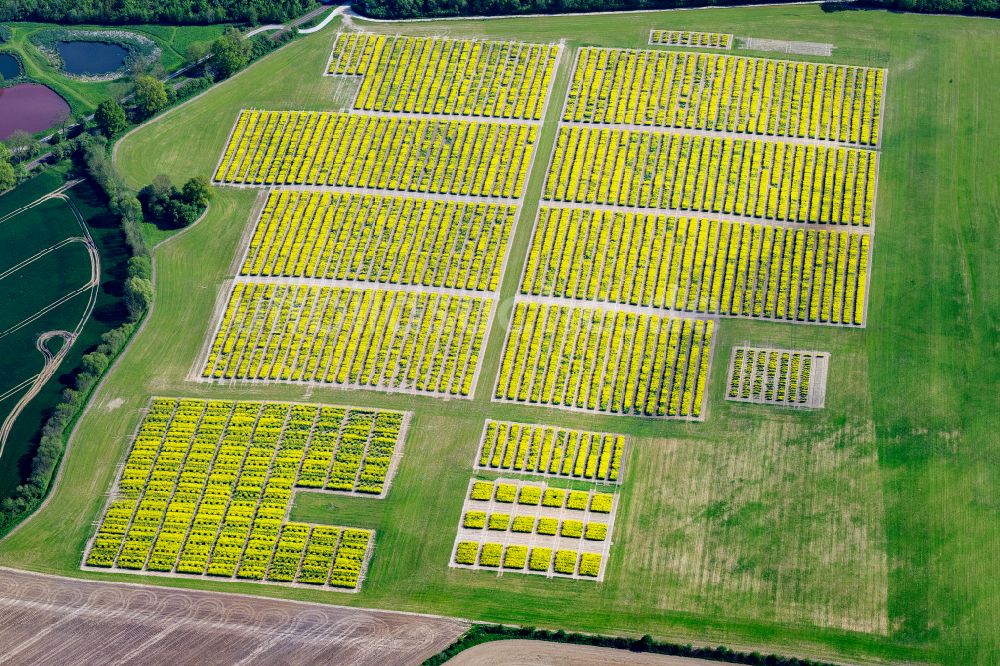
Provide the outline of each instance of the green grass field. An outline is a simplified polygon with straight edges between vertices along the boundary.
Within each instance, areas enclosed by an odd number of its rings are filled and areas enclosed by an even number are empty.
[[[283,385],[208,385],[186,381],[210,328],[210,318],[259,194],[246,190],[219,189],[204,220],[156,249],[156,303],[143,329],[98,391],[74,433],[61,478],[46,507],[0,545],[0,564],[53,573],[267,595],[613,634],[628,633],[862,662],[907,661],[989,665],[1000,660],[1000,579],[994,574],[1000,539],[997,392],[997,214],[1000,209],[1000,161],[994,148],[1000,138],[1000,24],[991,20],[858,11],[824,12],[817,6],[376,25],[381,30],[494,37],[615,46],[639,46],[655,26],[838,43],[833,61],[889,68],[868,323],[864,331],[726,319],[719,326],[705,423],[653,421],[490,402],[512,296],[516,290],[569,69],[568,58],[561,63],[512,248],[479,382],[473,401]],[[407,409],[415,412],[400,469],[385,501],[300,494],[292,518],[375,528],[378,534],[368,577],[357,596],[217,581],[84,573],[78,569],[82,552],[149,395],[294,400]],[[600,584],[454,570],[446,566],[484,419],[490,417],[632,434],[607,578]],[[116,162],[133,184],[142,185],[162,171],[176,182],[212,171],[239,107],[336,109],[349,104],[350,87],[320,75],[328,56],[335,26],[290,44],[229,81],[127,136],[117,147]],[[808,413],[724,401],[728,350],[745,343],[831,352],[825,410]]]

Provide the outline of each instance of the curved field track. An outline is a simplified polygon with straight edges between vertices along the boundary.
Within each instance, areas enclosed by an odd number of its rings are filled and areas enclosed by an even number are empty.
[[[526,640],[503,640],[481,644],[460,653],[447,662],[448,666],[491,666],[500,663],[510,666],[544,666],[566,664],[577,666],[716,666],[719,662],[692,658],[646,653],[638,653],[619,649]]]
[[[0,652],[6,665],[76,663],[147,664],[151,663],[190,664],[418,664],[454,641],[468,626],[460,621],[433,617],[326,606],[219,593],[157,588],[149,586],[86,581],[0,569]]]

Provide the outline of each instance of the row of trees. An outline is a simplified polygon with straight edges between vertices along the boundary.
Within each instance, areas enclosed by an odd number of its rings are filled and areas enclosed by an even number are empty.
[[[641,10],[720,5],[733,5],[744,4],[757,0],[356,0],[353,4],[354,9],[364,15],[382,19],[484,15],[515,15],[519,14]],[[989,15],[1000,15],[1000,0],[870,0],[867,5],[919,12],[984,14]]]
[[[119,0],[4,0],[0,5],[0,21],[40,21],[60,23],[99,23],[122,24],[155,23],[192,24],[283,22],[302,14],[314,4],[314,0],[130,0],[126,2]]]
[[[455,642],[439,653],[424,661],[422,666],[439,666],[446,663],[458,653],[480,644],[494,641],[520,639],[612,648],[640,653],[653,653],[752,666],[833,666],[829,663],[772,654],[766,655],[755,652],[735,651],[724,646],[712,647],[703,647],[658,641],[647,635],[637,638],[614,637],[530,628],[499,625],[475,624]]]

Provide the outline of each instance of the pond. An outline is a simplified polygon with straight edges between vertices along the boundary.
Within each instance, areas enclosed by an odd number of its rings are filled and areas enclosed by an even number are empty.
[[[104,75],[115,71],[124,66],[129,51],[118,44],[92,41],[59,41],[57,45],[57,49],[64,63],[64,71],[76,75]]]
[[[5,79],[12,79],[17,78],[20,74],[20,66],[18,60],[9,54],[0,53],[0,75]]]
[[[0,140],[6,139],[16,131],[21,130],[33,133],[50,128],[69,116],[70,109],[66,101],[47,86],[36,84],[20,84],[6,88],[0,88]]]

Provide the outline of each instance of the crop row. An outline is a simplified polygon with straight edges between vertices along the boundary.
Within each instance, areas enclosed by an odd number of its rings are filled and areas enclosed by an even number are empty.
[[[464,115],[491,117],[540,119],[558,54],[558,46],[514,42],[459,40],[435,37],[391,36],[368,33],[341,33],[336,39],[328,70],[328,74],[364,76],[353,106],[356,110]]]
[[[872,219],[876,174],[876,152],[851,148],[837,148],[752,139],[733,139],[655,132],[573,127],[561,127],[543,196],[550,200],[723,213],[766,219],[816,223],[869,225]]]
[[[592,432],[549,426],[488,420],[484,429],[477,466],[483,469],[495,469],[618,482],[626,438],[622,435]]]
[[[537,506],[575,511],[587,511],[606,514],[612,511],[614,500],[614,494],[594,491],[567,490],[544,485],[535,485],[523,483],[514,483],[498,480],[493,482],[476,480],[470,486],[469,499],[476,502],[493,502]]]
[[[715,54],[596,48],[581,48],[563,115],[565,121],[643,125],[807,138],[863,145],[878,145],[884,81],[883,70],[833,64],[816,64]]]
[[[598,553],[581,552],[565,549],[555,550],[551,548],[537,546],[529,548],[525,545],[509,545],[505,547],[501,544],[492,542],[480,544],[474,541],[460,541],[457,545],[454,562],[459,565],[498,568],[502,566],[505,571],[511,570],[538,574],[597,577],[601,569],[602,555]]]
[[[260,185],[307,184],[515,198],[520,196],[530,161],[536,134],[535,126],[493,122],[436,120],[302,111],[254,111],[242,110],[214,177],[217,182]]]
[[[699,32],[676,30],[654,29],[650,31],[649,43],[658,45],[709,48],[731,49],[733,44],[733,35],[725,33]]]
[[[815,393],[825,393],[825,387],[818,386],[814,373],[828,363],[829,355],[824,353],[789,350],[736,347],[732,353],[726,398],[731,400],[793,405],[821,406],[823,397]],[[820,377],[825,380],[825,369]]]
[[[861,325],[864,321],[870,238],[867,233],[785,228],[746,223],[669,217],[661,214],[614,212],[573,208],[551,209],[542,207],[539,214],[521,288],[521,293],[666,308],[702,313]]]
[[[372,536],[369,531],[283,522],[312,436],[322,423],[334,423],[337,417],[321,406],[280,403],[154,398],[134,441],[114,494],[84,562],[89,566],[282,582],[298,582],[356,589]],[[332,407],[344,416],[343,431],[356,411]],[[378,425],[390,436],[394,428],[391,422]]]
[[[495,399],[553,405],[593,411],[664,417],[698,418],[701,414],[711,351],[713,322],[623,312],[598,308],[518,302],[514,310],[495,391]]]
[[[231,379],[323,382],[342,385],[368,386],[388,390],[407,390],[469,396],[492,305],[491,299],[389,290],[286,285],[263,282],[248,283],[236,282],[232,290],[206,360],[202,377],[223,380]]]
[[[537,517],[533,515],[522,515],[499,512],[488,513],[484,511],[472,510],[465,513],[463,517],[463,527],[467,529],[486,529],[490,531],[508,531],[519,534],[537,534],[543,536],[558,536],[564,538],[583,538],[590,541],[605,541],[608,533],[608,523],[598,521],[586,522],[575,519],[560,520],[554,517]]]
[[[323,278],[495,291],[498,285],[503,261],[517,210],[516,206],[496,204],[471,204],[389,196],[304,192],[281,190],[271,193],[252,236],[242,270],[242,275]]]

